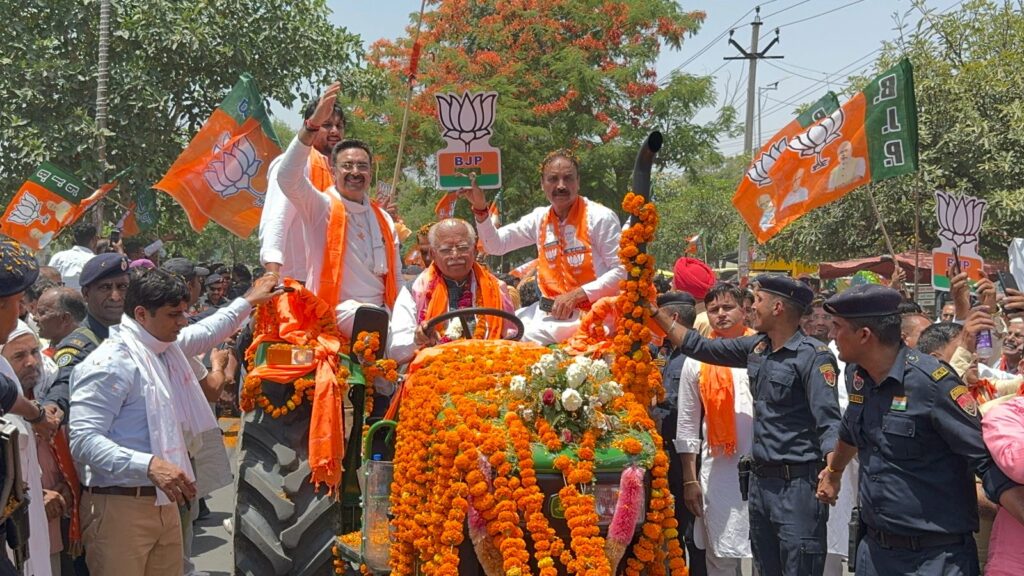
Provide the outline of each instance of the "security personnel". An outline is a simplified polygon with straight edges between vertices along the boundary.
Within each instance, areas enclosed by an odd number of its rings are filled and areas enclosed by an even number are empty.
[[[79,277],[82,293],[86,301],[87,314],[81,325],[58,343],[54,357],[59,370],[55,381],[41,402],[44,406],[55,405],[66,417],[70,400],[69,385],[72,369],[83,360],[104,340],[108,337],[109,327],[120,323],[124,308],[124,297],[129,281],[129,262],[126,256],[116,253],[105,253],[93,257],[85,264]]]
[[[859,285],[826,300],[825,309],[833,315],[833,332],[841,360],[847,362],[845,374],[850,403],[841,424],[837,446],[822,474],[817,496],[823,501],[834,503],[842,471],[855,454],[860,456],[860,517],[863,535],[856,550],[856,573],[866,575],[910,574],[977,575],[979,567],[973,532],[979,527],[974,475],[981,477],[986,494],[994,503],[1018,493],[1009,489],[1016,487],[994,464],[982,440],[977,403],[953,370],[935,358],[901,343],[900,293],[878,285]]]
[[[813,292],[805,285],[788,277],[761,275],[755,279],[753,327],[759,334],[739,338],[706,340],[697,333],[673,323],[659,310],[655,316],[673,344],[680,346],[683,353],[704,363],[736,367],[747,367],[754,397],[755,417],[753,426],[752,473],[749,489],[750,534],[754,561],[760,574],[819,575],[823,573],[827,546],[826,536],[827,506],[815,499],[815,491],[824,456],[834,450],[840,418],[836,386],[837,370],[835,359],[825,344],[802,333],[799,328],[803,312],[813,299]]]
[[[674,447],[678,415],[678,394],[681,369],[686,358],[679,349],[666,342],[657,352],[655,364],[661,367],[662,381],[666,393],[665,400],[652,411],[660,421],[660,431],[666,451],[671,454],[677,453]],[[705,551],[695,545],[692,533],[695,519],[681,498],[676,498],[674,511],[687,551],[689,572],[691,576],[702,576],[706,575]],[[686,291],[671,290],[658,296],[657,301],[659,309],[673,321],[681,324],[688,328],[693,328],[696,317],[696,299]],[[680,457],[671,457],[669,461],[668,482],[673,494],[683,494],[683,469]]]
[[[4,239],[0,241],[0,345],[4,344],[18,323],[19,304],[24,291],[33,284],[38,276],[38,266],[33,257],[18,244],[10,240]],[[29,423],[41,422],[46,415],[38,404],[27,400],[20,394],[13,370],[4,358],[0,357],[0,417],[10,413],[21,416]],[[7,554],[0,551],[0,576],[13,576],[18,573]],[[0,544],[7,542],[6,530],[9,511],[4,509],[0,514]],[[3,464],[4,458],[0,457],[0,486],[3,486],[8,472]],[[4,446],[4,451],[10,447]]]

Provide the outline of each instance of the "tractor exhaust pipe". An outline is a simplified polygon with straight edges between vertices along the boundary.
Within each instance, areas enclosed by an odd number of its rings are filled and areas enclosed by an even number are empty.
[[[651,172],[654,159],[663,144],[663,136],[659,131],[653,131],[639,149],[634,165],[632,184],[632,191],[642,196],[647,203],[651,200]],[[628,224],[632,224],[634,219],[631,215]],[[646,245],[639,248],[644,252]]]

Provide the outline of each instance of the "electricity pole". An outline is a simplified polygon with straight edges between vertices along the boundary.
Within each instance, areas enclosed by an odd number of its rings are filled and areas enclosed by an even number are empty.
[[[759,30],[762,23],[759,13],[761,7],[756,7],[754,20],[751,24],[752,29],[750,46],[749,50],[743,48],[732,38],[734,30],[730,30],[729,43],[739,51],[741,56],[725,57],[724,60],[747,60],[749,64],[746,110],[744,146],[744,153],[753,156],[754,117],[756,98],[756,73],[758,60],[767,58],[774,59],[780,59],[784,56],[768,56],[767,52],[779,41],[779,30],[775,29],[775,37],[763,50],[758,51]],[[745,228],[740,231],[738,250],[738,276],[741,284],[745,284],[749,271],[749,235]]]

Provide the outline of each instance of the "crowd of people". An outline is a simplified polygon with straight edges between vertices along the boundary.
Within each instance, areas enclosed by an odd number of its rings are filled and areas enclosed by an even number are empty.
[[[622,224],[614,211],[580,195],[579,162],[569,150],[553,151],[541,164],[540,185],[547,202],[503,227],[491,220],[487,197],[470,174],[471,186],[461,192],[474,221],[448,217],[414,232],[405,225],[390,199],[371,199],[374,159],[368,144],[345,138],[346,115],[336,101],[341,86],[335,83],[305,109],[302,129],[270,168],[258,266],[161,258],[163,244],[105,242],[86,223],[72,228],[75,245],[42,265],[13,241],[0,243],[1,410],[21,418],[34,442],[26,448],[32,523],[30,560],[33,574],[191,574],[191,528],[206,494],[231,482],[231,470],[215,419],[218,403],[234,410],[243,369],[241,329],[253,308],[281,294],[285,278],[298,280],[333,308],[341,334],[351,337],[355,312],[364,305],[385,308],[390,316],[387,355],[405,365],[423,348],[461,337],[504,338],[518,330],[512,316],[523,323],[522,338],[545,345],[563,343],[576,333],[582,313],[602,299],[616,296],[626,275],[617,255]],[[1024,474],[1020,458],[1023,410],[1024,295],[982,279],[972,289],[964,273],[952,278],[951,305],[933,320],[906,296],[897,270],[887,285],[859,285],[833,294],[815,281],[771,274],[725,283],[702,261],[682,256],[669,277],[658,276],[659,296],[648,309],[666,336],[657,351],[667,398],[653,409],[671,457],[669,475],[691,574],[735,575],[746,558],[764,575],[840,574],[846,562],[860,574],[979,574],[1024,574]],[[536,245],[536,266],[524,279],[495,273],[483,264],[482,255],[500,255]],[[500,313],[444,324],[432,321],[451,311],[483,307]]]

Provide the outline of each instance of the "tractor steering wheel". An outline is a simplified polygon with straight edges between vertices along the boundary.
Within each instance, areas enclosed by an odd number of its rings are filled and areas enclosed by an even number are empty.
[[[440,315],[430,320],[424,327],[424,332],[430,334],[439,324],[452,319],[457,318],[461,323],[464,335],[468,335],[467,338],[472,338],[472,333],[468,327],[467,318],[473,316],[479,315],[488,316],[497,316],[512,323],[515,327],[516,331],[513,335],[503,337],[503,339],[519,341],[522,337],[524,332],[524,325],[521,319],[520,319],[513,314],[502,309],[482,307],[471,307],[461,309],[453,310]]]

